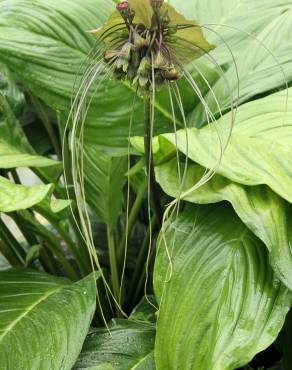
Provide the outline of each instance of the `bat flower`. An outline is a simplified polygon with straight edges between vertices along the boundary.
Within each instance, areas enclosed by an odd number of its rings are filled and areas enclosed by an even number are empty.
[[[176,81],[184,75],[184,65],[198,58],[212,50],[214,46],[209,44],[204,37],[200,26],[194,20],[188,20],[176,11],[173,7],[161,0],[131,0],[118,3],[115,11],[101,29],[92,31],[98,38],[104,42],[105,50],[103,54],[104,62],[111,67],[114,75],[119,79],[125,80],[134,85],[138,86],[140,92],[150,90],[153,86],[157,89],[169,81]]]
[[[149,228],[152,224],[151,215],[155,215],[158,226],[162,225],[163,217],[159,194],[159,190],[156,186],[153,159],[152,141],[154,130],[156,99],[155,95],[157,90],[165,86],[169,96],[169,106],[167,110],[167,116],[172,122],[175,133],[179,114],[181,127],[187,128],[186,116],[184,106],[179,87],[178,80],[184,80],[201,101],[204,107],[208,122],[216,120],[208,107],[193,76],[185,66],[211,51],[214,47],[204,37],[201,26],[195,20],[188,20],[163,0],[129,0],[117,4],[116,9],[109,18],[105,25],[99,29],[90,31],[97,39],[96,44],[88,56],[88,64],[76,91],[67,125],[70,125],[70,141],[72,176],[75,191],[76,199],[86,199],[83,170],[84,154],[83,141],[86,116],[95,93],[102,83],[106,83],[112,76],[126,84],[133,86],[135,91],[129,123],[129,137],[131,137],[131,130],[137,97],[143,98],[144,106],[144,136],[142,140],[146,171],[148,178],[148,202]],[[89,218],[83,203],[77,203],[82,227],[91,251],[97,266],[99,266],[98,258],[90,238],[91,228]],[[128,187],[127,218],[128,211],[130,188],[130,176],[128,176]],[[194,66],[199,74],[209,86],[208,82],[198,68]],[[124,273],[124,269],[120,284],[122,288]],[[125,247],[124,261],[126,260],[127,248]],[[185,130],[187,147],[188,148],[187,130]],[[128,155],[130,156],[130,144],[128,144]],[[128,175],[130,172],[130,159],[128,165]],[[115,303],[119,298],[115,292]],[[188,162],[186,154],[185,170]]]

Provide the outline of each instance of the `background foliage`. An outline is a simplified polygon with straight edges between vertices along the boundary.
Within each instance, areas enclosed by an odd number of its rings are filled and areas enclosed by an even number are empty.
[[[188,162],[184,191],[188,192],[181,203],[181,214],[166,221],[164,238],[154,223],[154,235],[150,260],[154,264],[156,238],[158,238],[152,286],[150,277],[146,292],[155,294],[144,301],[131,313],[142,297],[146,276],[145,264],[149,239],[149,226],[147,222],[145,174],[143,168],[143,119],[142,102],[138,101],[131,136],[132,148],[130,236],[122,307],[129,317],[114,319],[109,325],[111,336],[103,324],[120,313],[108,299],[100,275],[94,275],[84,239],[73,218],[78,218],[70,177],[70,166],[65,168],[69,181],[69,201],[63,181],[61,143],[65,142],[65,159],[69,157],[68,136],[63,137],[65,122],[70,110],[73,85],[83,73],[82,65],[95,41],[87,31],[102,25],[114,9],[115,2],[103,0],[0,0],[0,212],[0,269],[5,271],[0,273],[0,369],[87,369],[198,369],[202,370],[257,369],[291,369],[291,316],[292,262],[291,245],[292,207],[292,112],[291,99],[292,61],[291,38],[292,0],[228,0],[174,0],[168,1],[189,18],[198,19],[208,40],[217,45],[210,58],[202,58],[197,62],[216,95],[223,113],[222,117],[209,87],[190,65],[190,69],[210,107],[218,119],[217,130],[225,141],[230,127],[232,97],[239,106],[230,142],[214,177],[197,191],[188,190],[200,179],[206,168],[211,170],[218,161],[219,145],[214,127],[208,127],[203,105],[182,82],[180,87],[189,129],[173,133],[171,108],[166,93],[161,90],[156,101],[154,152],[156,178],[161,188],[161,201],[164,206],[180,194],[179,174]],[[115,244],[119,278],[125,244],[126,183],[129,124],[133,91],[130,87],[107,78],[98,87],[87,116],[84,142],[86,191],[95,244],[106,278],[112,273],[108,244]],[[39,179],[37,184],[28,184],[23,176],[23,167]],[[96,304],[96,280],[98,291]]]

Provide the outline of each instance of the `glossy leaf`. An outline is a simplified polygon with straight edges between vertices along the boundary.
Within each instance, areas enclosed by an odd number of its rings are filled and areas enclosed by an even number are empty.
[[[231,106],[231,94],[235,103],[241,103],[253,97],[289,83],[292,79],[292,60],[291,56],[292,48],[290,43],[292,32],[290,27],[292,19],[292,5],[290,3],[256,35],[257,39],[247,36],[246,37],[249,41],[248,46],[242,49],[240,53],[236,54],[236,61],[237,69],[233,64],[213,87],[213,92],[209,92],[204,96],[212,112],[216,114],[219,112],[217,104],[213,98],[215,94],[223,112]],[[206,122],[204,111],[204,107],[200,103],[197,107],[192,115],[192,120],[199,122]],[[225,82],[228,81],[228,89]],[[234,34],[239,32],[233,30]]]
[[[126,175],[127,167],[127,157],[112,157],[102,152],[92,145],[87,145],[84,151],[84,170],[85,190],[86,200],[91,207],[98,215],[102,221],[114,227],[116,226],[117,218],[121,210],[123,198],[123,188],[127,179]]]
[[[41,185],[27,186],[15,184],[7,179],[0,176],[0,212],[10,212],[18,210],[23,210],[31,207],[40,202],[47,196],[51,193],[53,189],[53,185]]]
[[[140,321],[155,323],[156,321],[156,316],[157,308],[156,310],[157,304],[155,298],[153,295],[148,295],[144,297],[143,297],[139,304],[138,304],[132,312],[129,318],[129,319],[133,320]]]
[[[8,262],[4,256],[0,253],[0,271],[7,270],[10,266],[9,262]]]
[[[73,284],[67,280],[32,271],[22,270],[11,270],[0,273],[0,361],[2,369],[66,369],[70,370],[76,361],[89,327],[95,308],[95,279],[92,274],[80,282]]]
[[[0,2],[0,61],[6,64],[21,77],[24,84],[37,96],[43,99],[47,104],[67,117],[70,110],[72,92],[74,84],[79,81],[89,61],[85,59],[94,44],[95,39],[88,31],[101,26],[114,10],[114,2],[105,0],[77,0],[73,3],[69,0],[36,0],[5,0]],[[112,154],[127,153],[130,115],[134,93],[133,88],[106,78],[98,88],[92,102],[92,107],[89,111],[85,126],[85,142],[99,145],[100,149],[108,151]],[[158,112],[157,123],[155,129],[159,132],[165,131],[171,115],[157,104]],[[139,118],[142,113],[142,104],[138,101],[132,135],[138,135],[143,133],[143,122]]]
[[[156,259],[154,279],[156,295],[160,305],[157,328],[155,355],[157,369],[186,369],[231,370],[247,364],[256,354],[270,345],[276,338],[283,324],[291,303],[291,293],[276,278],[269,264],[266,249],[262,242],[254,236],[240,220],[229,206],[223,205],[218,207],[210,206],[198,207],[190,206],[174,220],[169,223],[165,233],[166,244],[161,240],[158,246],[158,255]],[[166,253],[166,245],[171,257],[171,266]]]
[[[189,63],[194,60],[199,58],[203,55],[208,53],[215,48],[215,45],[211,45],[205,38],[202,30],[196,20],[190,19],[189,14],[186,18],[176,10],[173,6],[165,3],[161,10],[162,14],[167,12],[171,21],[170,25],[174,26],[181,25],[192,25],[193,27],[178,30],[174,37],[177,37],[177,42],[168,44],[168,45],[173,51],[175,56],[177,56],[181,63]]]
[[[216,203],[227,200],[231,203],[234,209],[243,222],[248,226],[250,230],[264,242],[270,252],[269,256],[271,265],[280,280],[288,287],[292,290],[292,279],[291,275],[292,267],[292,255],[290,247],[292,243],[292,236],[290,232],[292,223],[292,206],[273,192],[266,186],[244,186],[229,180],[219,175],[215,175],[213,178],[200,188],[187,194],[183,199],[194,203],[201,204]],[[176,160],[174,159],[156,168],[156,179],[167,194],[174,197],[179,197],[180,193],[186,192],[204,176],[204,169],[198,165],[189,163],[185,180],[185,187],[181,189],[177,164]],[[184,170],[184,164],[180,164],[182,174]]]
[[[19,123],[16,119],[5,97],[0,94],[0,128],[1,132],[0,143],[0,168],[6,169],[18,167],[45,167],[56,166],[60,167],[60,163],[56,161],[37,155],[28,142],[21,128]]]
[[[106,329],[97,329],[88,335],[78,361],[73,370],[82,369],[103,369],[126,370],[136,369],[139,370],[155,370],[153,351],[155,332],[155,326],[148,323],[136,322],[132,320],[123,320],[119,319],[113,321],[109,328],[110,332]]]
[[[245,50],[247,46],[253,42],[253,38],[248,36],[246,33],[256,35],[264,29],[267,25],[272,24],[275,19],[291,8],[291,4],[290,0],[271,0],[261,1],[247,0],[243,1],[239,0],[169,0],[168,2],[187,17],[196,19],[202,26],[208,40],[216,45],[216,49],[211,53],[219,64],[232,63],[232,57],[229,50],[225,46],[223,40],[227,43],[232,51],[237,56],[241,52]],[[232,26],[236,27],[239,31],[225,27]]]
[[[207,168],[216,169],[217,173],[233,181],[246,185],[256,185],[265,184],[287,201],[292,203],[292,162],[290,153],[292,148],[292,105],[289,99],[286,112],[286,95],[284,91],[265,98],[245,104],[238,109],[236,121],[229,143],[218,166],[221,153],[221,147],[218,132],[222,143],[226,145],[229,132],[230,114],[226,114],[218,122],[216,129],[215,126],[198,129],[181,130],[174,134],[164,134],[154,141],[156,156],[156,163],[160,162],[170,155],[175,156],[175,143],[180,151],[192,160]],[[141,151],[141,140],[132,141],[136,148]]]
[[[0,89],[1,93],[5,96],[14,113],[15,113],[17,117],[22,111],[25,103],[25,99],[24,94],[16,83],[15,78],[9,70],[7,66],[3,64],[0,64]]]

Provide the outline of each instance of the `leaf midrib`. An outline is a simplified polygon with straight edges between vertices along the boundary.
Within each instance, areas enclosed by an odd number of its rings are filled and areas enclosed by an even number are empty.
[[[52,295],[58,292],[64,288],[66,287],[66,285],[62,285],[57,288],[49,290],[45,295],[31,305],[27,307],[23,313],[20,316],[7,326],[6,330],[0,335],[0,343],[2,342],[4,338],[14,327],[36,307]]]
[[[137,369],[138,366],[144,362],[146,358],[150,356],[154,351],[152,349],[148,354],[143,357],[144,358],[142,358],[138,360],[140,361],[128,370],[133,370]]]

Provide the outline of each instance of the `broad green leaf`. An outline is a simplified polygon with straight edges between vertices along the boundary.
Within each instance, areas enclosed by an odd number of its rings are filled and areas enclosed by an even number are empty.
[[[292,360],[291,348],[292,346],[292,311],[291,309],[286,318],[285,324],[280,334],[276,344],[277,345],[279,346],[283,356],[281,363],[281,370],[289,370],[291,366]]]
[[[0,271],[7,270],[10,266],[9,262],[8,262],[4,256],[0,253]]]
[[[156,311],[157,304],[154,296],[150,295],[146,295],[148,296],[143,297],[140,303],[134,309],[129,317],[130,320],[143,321],[155,323],[156,321]]]
[[[51,199],[50,204],[50,209],[51,209],[53,213],[58,213],[62,212],[70,207],[70,205],[72,202],[71,200],[65,199]]]
[[[15,184],[5,178],[0,176],[0,212],[12,212],[18,210],[23,210],[31,207],[37,204],[43,200],[47,196],[51,193],[53,189],[53,185],[41,185],[27,186]]]
[[[123,188],[127,179],[126,175],[127,167],[127,157],[112,157],[102,152],[95,146],[91,145],[87,145],[84,151],[84,170],[85,192],[86,200],[91,207],[96,212],[103,222],[115,227],[121,209],[123,198]]]
[[[16,147],[9,144],[1,138],[0,141],[0,168],[5,169],[20,167],[47,167],[52,166],[59,165],[59,163],[50,159],[36,155],[28,154],[17,149]]]
[[[250,39],[249,45],[240,52],[236,57],[237,70],[233,64],[220,80],[213,86],[213,92],[209,92],[204,96],[212,112],[219,113],[218,105],[214,100],[214,94],[215,94],[223,111],[229,109],[231,102],[230,95],[232,95],[234,102],[241,103],[257,95],[271,91],[280,86],[284,86],[292,80],[292,60],[291,55],[292,49],[290,39],[291,41],[292,31],[290,26],[292,21],[292,6],[291,1],[288,10],[281,13],[265,26],[257,35],[257,40]],[[199,104],[191,116],[193,121],[202,122],[206,121],[203,104]],[[239,97],[238,94],[238,77],[239,79]],[[228,87],[225,85],[228,80]]]
[[[270,345],[276,338],[283,324],[291,303],[291,294],[275,276],[269,264],[266,249],[263,243],[252,234],[236,215],[228,205],[217,206],[189,206],[175,219],[169,222],[165,231],[166,244],[160,239],[155,266],[154,279],[156,296],[160,305],[157,328],[155,355],[157,369],[185,369],[232,370],[248,363],[256,354]],[[171,263],[167,256],[166,249],[171,257]]]
[[[153,351],[154,346],[155,328],[153,324],[118,319],[113,321],[108,330],[106,329],[97,329],[88,335],[78,361],[73,369],[97,369],[132,370],[155,370]]]
[[[111,1],[103,0],[77,0],[73,2],[69,0],[5,0],[0,2],[0,60],[20,76],[23,83],[37,96],[43,99],[47,104],[67,117],[70,110],[72,90],[75,82],[79,80],[84,71],[84,63],[88,53],[94,45],[95,38],[87,31],[100,27],[112,12],[115,4]],[[91,143],[99,145],[103,149],[115,154],[127,152],[130,114],[132,110],[132,103],[134,92],[132,88],[106,77],[105,82],[99,86],[92,101],[92,107],[89,111],[85,126],[85,143]],[[143,120],[139,119],[142,113],[142,104],[138,101],[132,135],[138,135],[143,133]],[[156,128],[158,133],[164,131],[171,115],[160,107],[162,114],[158,113]]]
[[[219,64],[232,63],[232,57],[229,51],[224,44],[225,41],[236,56],[252,42],[253,38],[248,36],[245,32],[256,35],[266,26],[271,23],[284,12],[291,8],[291,0],[247,0],[243,1],[239,0],[169,0],[168,2],[189,18],[194,18],[202,25],[208,40],[216,45],[216,49],[211,53]],[[226,27],[231,26],[236,27],[239,31]]]
[[[198,165],[191,163],[188,166],[184,187],[182,189],[179,180],[179,174],[176,160],[172,160],[156,168],[156,178],[163,189],[170,196],[177,197],[184,192],[189,193],[182,198],[187,201],[199,204],[217,203],[225,200],[229,201],[240,218],[265,244],[270,252],[269,256],[271,265],[280,280],[288,287],[292,290],[292,279],[291,275],[292,267],[292,254],[291,252],[292,236],[290,232],[292,221],[292,206],[273,192],[266,186],[244,186],[233,182],[217,174],[203,186],[195,191],[187,192],[204,176],[204,169]],[[184,170],[184,165],[180,164],[181,175]]]
[[[157,162],[161,161],[166,155],[175,155],[175,144],[177,143],[178,150],[194,161],[207,168],[216,169],[217,173],[233,181],[246,185],[256,185],[265,184],[287,201],[292,203],[292,162],[291,158],[292,142],[292,105],[289,99],[286,112],[286,96],[284,91],[259,100],[245,104],[238,109],[236,121],[229,143],[217,169],[217,167],[221,152],[221,146],[218,137],[219,132],[222,143],[226,144],[229,133],[230,114],[226,114],[218,122],[217,126],[207,127],[200,129],[179,130],[176,134],[164,134],[154,141]],[[141,143],[133,142],[139,151]]]
[[[162,8],[161,11],[162,14],[167,12],[171,21],[170,23],[172,26],[183,25],[192,25],[195,27],[182,29],[176,32],[175,37],[177,37],[177,41],[172,44],[168,44],[168,47],[173,50],[174,55],[178,56],[181,63],[188,63],[194,60],[211,51],[215,46],[210,44],[204,37],[201,27],[198,24],[196,20],[192,19],[188,15],[187,19],[181,14],[171,5],[165,3]]]
[[[9,70],[7,66],[1,63],[0,64],[0,89],[1,93],[5,96],[8,101],[10,106],[11,106],[13,111],[16,115],[21,114],[22,111],[25,103],[25,99],[24,94],[16,83],[15,78]]]
[[[0,168],[6,169],[18,167],[41,167],[60,166],[59,162],[37,155],[28,142],[24,133],[14,115],[5,97],[0,94],[0,128],[1,132],[0,141]]]
[[[0,357],[1,369],[59,369],[70,370],[77,359],[91,322],[95,308],[95,278],[91,275],[73,285],[68,279],[54,277],[43,273],[20,269],[0,273]]]
[[[25,267],[27,267],[27,268],[32,266],[33,268],[33,264],[40,256],[41,252],[43,248],[43,246],[39,244],[38,244],[30,247],[27,253],[25,260]]]

